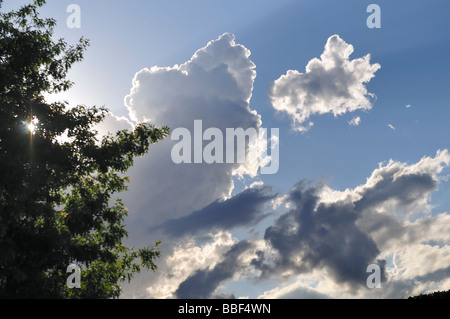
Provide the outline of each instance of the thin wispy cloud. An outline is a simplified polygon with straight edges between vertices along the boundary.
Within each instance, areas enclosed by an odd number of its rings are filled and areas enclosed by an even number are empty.
[[[354,117],[350,122],[349,120],[349,125],[354,126],[359,126],[361,122],[361,118],[358,116],[356,117]]]

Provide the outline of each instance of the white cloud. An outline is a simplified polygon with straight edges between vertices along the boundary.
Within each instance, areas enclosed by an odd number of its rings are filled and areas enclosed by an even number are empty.
[[[438,150],[435,157],[431,157],[427,156],[424,157],[418,162],[409,166],[404,164],[402,166],[403,168],[393,177],[398,178],[399,175],[414,174],[414,173],[421,174],[431,174],[435,180],[439,179],[437,175],[441,173],[445,167],[450,165],[450,155],[447,149],[443,150]]]
[[[334,203],[340,201],[350,200],[355,201],[361,198],[361,195],[356,193],[351,189],[347,189],[343,191],[335,190],[331,188],[327,185],[323,185],[318,192],[319,197],[320,195],[320,201],[318,202],[327,204]]]
[[[231,34],[224,34],[216,40],[209,42],[205,47],[198,50],[189,61],[181,65],[176,65],[172,67],[161,67],[155,66],[143,69],[136,74],[133,80],[133,85],[129,95],[125,97],[125,103],[133,120],[142,121],[147,119],[157,125],[185,123],[188,122],[181,115],[193,114],[205,120],[214,119],[219,115],[225,116],[224,120],[231,120],[237,114],[228,115],[233,112],[249,113],[259,118],[256,112],[251,110],[249,104],[256,74],[254,63],[249,59],[250,51],[243,46],[235,43],[235,37]],[[252,122],[256,119],[246,118],[242,122],[248,121]],[[205,110],[209,110],[210,116],[205,114]],[[188,120],[192,120],[193,116],[188,116]],[[179,112],[178,116],[173,112]]]
[[[424,157],[418,163],[410,165],[392,160],[381,164],[363,184],[353,189],[338,191],[325,186],[318,188],[315,210],[320,205],[329,218],[318,219],[312,214],[319,230],[337,235],[329,238],[352,238],[347,226],[358,235],[351,243],[362,248],[361,238],[377,245],[366,258],[393,256],[394,265],[386,268],[388,279],[381,289],[368,291],[344,284],[334,280],[336,263],[311,263],[307,273],[298,274],[300,270],[291,268],[282,269],[281,278],[297,277],[293,283],[267,291],[260,297],[348,297],[399,296],[422,290],[449,286],[450,281],[442,279],[442,273],[449,262],[450,220],[448,214],[431,215],[430,196],[437,188],[442,170],[450,164],[450,155],[446,150],[437,152],[436,157]],[[217,273],[222,258],[237,242],[228,231],[220,231],[200,246],[196,237],[184,237],[175,245],[167,246],[168,238],[154,237],[149,229],[168,220],[185,216],[221,198],[230,198],[234,186],[233,179],[238,173],[255,176],[260,163],[209,165],[205,164],[177,165],[171,162],[170,153],[173,142],[167,139],[151,147],[149,154],[136,160],[130,172],[131,180],[130,191],[123,196],[130,213],[127,222],[131,244],[142,247],[162,238],[163,258],[158,260],[159,268],[156,275],[141,274],[131,287],[125,287],[125,297],[173,298],[182,283],[201,271],[205,274]],[[247,49],[235,43],[233,35],[225,34],[195,53],[189,61],[179,66],[143,69],[136,74],[131,91],[125,100],[131,118],[136,121],[148,120],[157,126],[184,127],[192,129],[194,119],[202,119],[205,127],[236,128],[261,127],[261,118],[249,105],[256,74]],[[364,84],[373,77],[379,65],[369,63],[369,56],[360,59],[348,60],[353,48],[335,35],[330,38],[320,59],[314,59],[309,62],[304,75],[292,70],[275,82],[271,97],[274,104],[294,118],[294,128],[303,131],[309,127],[306,123],[311,115],[329,113],[336,115],[372,107]],[[256,247],[240,255],[236,278],[231,275],[223,280],[255,277],[260,271],[255,267],[256,249],[265,252],[270,267],[283,255],[260,238],[251,242]],[[133,124],[125,118],[118,118],[110,114],[100,128],[100,135],[124,128],[132,128]],[[351,210],[356,221],[342,222],[337,230],[332,228],[333,207],[346,209],[336,210],[337,215]],[[274,209],[284,204],[287,209],[293,207],[286,194],[271,201]],[[358,254],[348,250],[345,256],[336,256],[338,263]],[[294,236],[299,227],[293,223],[289,229]],[[414,264],[416,254],[421,254],[420,266]],[[347,91],[339,86],[338,80],[344,81]],[[312,241],[321,249],[320,237]],[[359,123],[361,118],[355,117],[351,122]]]
[[[124,100],[131,118],[136,121],[149,121],[157,126],[167,125],[173,130],[179,127],[187,128],[193,134],[194,120],[202,120],[203,130],[210,127],[218,128],[224,132],[226,128],[260,128],[262,124],[260,117],[257,112],[251,109],[249,104],[256,75],[254,63],[249,59],[250,51],[242,45],[235,43],[235,37],[230,34],[224,34],[196,52],[190,60],[183,64],[170,67],[153,67],[143,69],[136,73],[130,93]],[[183,216],[200,209],[217,199],[229,197],[234,187],[233,177],[246,176],[255,177],[262,162],[257,160],[259,156],[252,156],[243,164],[176,164],[171,161],[171,148],[177,143],[169,138],[150,147],[149,154],[136,160],[129,172],[131,179],[130,191],[124,197],[130,210],[129,226],[133,228],[136,239],[147,238],[147,228],[161,223],[166,220]],[[262,152],[264,147],[256,147]],[[260,140],[256,143],[266,142]]]
[[[251,278],[255,276],[253,268],[248,266],[255,257],[256,250],[264,247],[264,242],[260,240],[251,241],[240,241],[233,237],[230,232],[221,231],[210,235],[201,242],[192,237],[174,243],[169,247],[165,246],[163,252],[169,255],[158,263],[158,276],[150,276],[145,279],[145,292],[138,297],[164,299],[177,298],[177,294],[201,294],[199,290],[208,291],[212,298],[231,295],[222,291],[225,281],[236,281],[242,278]],[[136,285],[131,289],[127,289],[126,298],[130,298],[136,290]]]
[[[282,206],[286,208],[290,208],[290,203],[286,200],[288,199],[288,195],[284,194],[285,195],[280,195],[274,198],[271,202],[271,208],[275,210]]]
[[[109,111],[101,123],[97,124],[94,128],[97,132],[99,142],[103,136],[114,135],[117,131],[122,130],[128,130],[132,131],[134,128],[134,124],[125,117],[118,117]]]
[[[264,185],[264,182],[260,180],[256,180],[252,182],[249,186],[245,186],[246,190],[248,188],[253,188],[260,187]]]
[[[135,74],[130,92],[124,99],[130,117],[134,122],[147,121],[159,127],[167,124],[172,131],[180,127],[188,129],[193,137],[194,120],[202,120],[203,130],[212,127],[218,128],[223,132],[228,128],[261,128],[262,122],[259,114],[249,106],[256,74],[254,64],[250,59],[250,51],[242,45],[235,43],[235,37],[231,34],[224,34],[196,52],[188,62],[170,67],[155,66],[143,69]],[[171,149],[179,141],[172,141],[169,137],[150,147],[149,153],[142,157],[135,159],[134,164],[128,172],[131,181],[128,192],[119,195],[130,211],[126,222],[130,237],[126,243],[139,247],[151,244],[157,240],[170,241],[169,235],[153,233],[150,229],[167,221],[188,215],[203,208],[214,201],[230,197],[234,187],[234,178],[248,176],[252,178],[258,176],[258,169],[266,163],[267,157],[260,161],[258,155],[264,152],[263,140],[257,140],[255,148],[258,152],[247,158],[246,163],[216,164],[174,164],[171,159]],[[168,286],[166,290],[150,291],[151,295],[170,296],[174,287],[200,267],[200,262],[181,262],[172,253],[181,253],[180,249],[173,247],[165,250],[162,258],[158,260],[158,278],[162,272],[175,276],[161,286]],[[160,287],[157,278],[142,275],[129,286],[124,284],[124,295],[144,295],[147,287]],[[126,122],[110,118],[112,122],[107,121],[102,128],[103,132],[114,128],[114,124],[119,130]],[[192,256],[211,246],[201,248],[192,246],[186,250]],[[209,265],[213,265],[212,259],[208,259]]]
[[[168,257],[163,259],[164,264],[158,266],[163,269],[158,271],[158,275],[147,288],[147,298],[167,299],[175,297],[175,293],[179,285],[183,282],[197,270],[213,268],[220,260],[220,257],[228,251],[236,242],[229,232],[220,232],[212,236],[212,241],[199,247],[194,238],[188,238],[179,242],[174,248],[172,253]]]
[[[281,286],[276,287],[270,290],[266,291],[257,298],[259,299],[327,299],[331,297],[322,293],[315,288],[317,281],[314,277],[310,276],[303,276],[297,278],[294,282]]]
[[[361,121],[361,119],[358,115],[357,117],[354,117],[350,122],[349,120],[349,124],[353,126],[357,126],[360,125]]]
[[[450,155],[447,150],[437,151],[435,157],[424,157],[416,163],[410,165],[390,160],[386,165],[380,164],[379,168],[374,171],[365,184],[355,188],[354,192],[360,196],[367,198],[370,203],[362,213],[357,222],[358,227],[372,237],[380,250],[380,258],[392,258],[393,265],[388,265],[386,270],[388,279],[379,290],[361,292],[361,297],[404,298],[427,291],[446,290],[450,288],[450,283],[445,280],[450,272],[450,217],[449,213],[431,214],[433,207],[430,203],[432,193],[438,189],[441,172],[450,165]]]
[[[334,190],[325,185],[316,188],[317,192],[308,194],[309,189],[300,194],[292,191],[290,195],[280,195],[280,201],[272,203],[277,206],[292,200],[300,215],[309,214],[307,210],[316,209],[308,218],[298,218],[291,210],[270,227],[271,231],[264,236],[265,240],[259,239],[252,240],[253,248],[239,256],[239,263],[225,275],[220,271],[229,264],[223,258],[237,243],[228,232],[218,232],[211,243],[196,245],[193,238],[185,240],[179,245],[168,251],[169,257],[162,260],[161,269],[150,282],[146,279],[148,291],[146,297],[169,298],[175,297],[181,285],[184,293],[192,293],[191,283],[195,286],[208,280],[205,295],[224,296],[221,289],[225,280],[248,280],[251,285],[255,278],[266,279],[268,274],[274,279],[280,279],[280,286],[260,294],[261,298],[402,298],[428,291],[449,289],[450,281],[445,279],[450,271],[450,215],[446,213],[431,215],[430,197],[439,185],[440,175],[450,163],[450,154],[445,150],[437,152],[435,157],[424,157],[415,164],[407,164],[391,160],[380,164],[363,184],[355,188],[342,191]],[[367,274],[365,268],[368,262],[389,258],[393,260],[385,266],[386,280],[382,282],[382,289],[367,289],[364,284]],[[337,259],[328,260],[331,246],[335,248]],[[307,244],[302,251],[301,243],[306,240],[316,248],[310,251]],[[361,277],[356,276],[349,282],[345,279],[353,277],[355,271],[362,272]],[[278,243],[274,235],[277,229],[281,231]],[[303,228],[302,222],[312,226],[313,230]],[[328,257],[319,257],[324,251]],[[361,280],[360,285],[355,285],[356,280]]]
[[[398,279],[414,279],[418,277],[426,276],[439,270],[443,270],[450,267],[450,245],[446,245],[442,247],[436,245],[432,246],[428,244],[417,244],[413,245],[409,244],[396,252],[394,260],[396,266],[395,268],[397,273]]]
[[[381,67],[378,63],[370,64],[370,54],[358,59],[348,59],[354,50],[352,45],[348,44],[337,35],[333,35],[328,39],[322,57],[310,60],[306,67],[306,73],[301,73],[296,70],[290,70],[274,82],[269,93],[273,107],[276,111],[285,112],[293,119],[292,127],[300,131],[306,131],[314,124],[308,119],[315,114],[331,113],[335,116],[358,110],[369,110],[373,107],[369,97],[375,96],[368,92],[365,86],[374,76],[375,72]]]
[[[435,157],[426,156],[416,163],[410,165],[396,161],[390,160],[386,163],[380,163],[378,168],[373,171],[366,183],[355,188],[355,194],[366,197],[367,205],[379,213],[395,212],[399,216],[413,217],[421,214],[428,213],[432,207],[428,204],[432,192],[436,190],[439,183],[439,179],[438,175],[450,164],[450,153],[446,150],[438,150]],[[366,196],[370,193],[370,199]]]

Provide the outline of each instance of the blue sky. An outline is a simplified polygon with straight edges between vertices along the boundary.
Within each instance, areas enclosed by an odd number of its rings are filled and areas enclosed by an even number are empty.
[[[216,1],[206,0],[184,1],[127,1],[48,0],[41,13],[58,19],[57,35],[73,43],[82,35],[92,41],[83,61],[75,66],[69,75],[77,85],[63,97],[73,104],[106,105],[116,117],[125,116],[132,122],[123,98],[129,95],[140,101],[163,101],[161,105],[140,105],[135,107],[139,114],[176,123],[189,123],[178,114],[189,114],[189,109],[181,110],[184,105],[165,105],[164,100],[173,95],[151,96],[152,89],[131,92],[133,77],[144,68],[181,66],[191,59],[195,52],[226,33],[234,35],[234,42],[252,52],[248,58],[254,63],[256,71],[249,108],[260,114],[263,128],[279,128],[280,166],[277,174],[246,177],[243,181],[233,177],[234,185],[230,185],[229,171],[219,166],[174,168],[163,164],[171,159],[163,156],[168,145],[155,146],[154,151],[162,154],[140,160],[130,172],[132,181],[125,199],[130,211],[130,243],[141,244],[162,237],[173,244],[167,250],[159,272],[141,275],[139,282],[123,288],[127,297],[182,297],[180,286],[197,289],[200,284],[210,288],[205,295],[193,297],[233,296],[238,297],[349,297],[400,297],[435,289],[450,289],[448,276],[427,280],[427,275],[443,272],[450,267],[449,252],[450,239],[446,233],[447,213],[450,209],[447,156],[437,157],[437,151],[449,148],[450,124],[450,61],[448,53],[450,49],[450,3],[446,1],[322,1]],[[303,179],[325,183],[329,189],[370,197],[368,177],[388,179],[381,167],[398,171],[396,177],[418,175],[398,190],[395,177],[384,189],[393,191],[383,201],[356,211],[358,223],[346,225],[379,248],[366,258],[396,260],[387,264],[387,278],[381,289],[369,290],[355,284],[356,277],[347,276],[347,269],[328,256],[310,255],[307,248],[287,251],[276,245],[268,230],[283,230],[282,216],[290,212],[300,220],[304,213],[294,198],[287,207],[280,206],[276,209],[255,207],[255,198],[265,198],[259,193],[236,198],[234,209],[246,210],[249,206],[237,207],[244,202],[261,214],[265,211],[276,212],[258,224],[246,224],[230,228],[205,226],[205,234],[211,234],[208,240],[190,237],[171,239],[162,234],[149,235],[149,228],[187,216],[193,222],[208,211],[220,211],[220,195],[236,196],[255,181],[270,187],[281,196],[294,196],[293,186]],[[272,84],[290,69],[303,73],[309,61],[320,57],[329,38],[336,34],[355,50],[348,59],[358,59],[370,54],[370,63],[382,66],[364,86],[373,95],[370,109],[349,111],[335,117],[331,113],[310,115],[315,126],[303,132],[293,129],[292,120],[286,113],[275,112],[269,94]],[[276,256],[271,261],[283,272],[264,277],[264,271],[248,261],[257,258],[248,251],[241,253],[243,240],[249,240],[255,248],[252,252],[273,249],[281,255],[301,256],[298,266],[278,263]],[[223,108],[208,120],[238,125],[251,121],[249,114],[239,115],[227,110],[227,100],[222,98]],[[73,2],[81,7],[81,29],[71,29],[66,26],[67,6]],[[366,7],[373,2],[381,7],[381,29],[368,29]],[[403,232],[397,239],[392,228],[377,228],[370,222],[381,216],[389,220],[393,217]],[[151,86],[166,80],[168,89],[180,90],[173,83],[149,71],[141,74]],[[147,181],[168,176],[164,196],[145,195],[154,191],[155,183]],[[186,253],[201,256],[188,267],[177,259],[182,248]],[[301,230],[296,238],[300,247],[315,247],[319,252],[324,244],[303,239]],[[234,274],[219,275],[231,255],[238,261],[233,266]],[[440,260],[434,264],[411,259],[417,253]],[[27,2],[5,0],[2,10],[6,11]],[[196,97],[216,94],[198,84]],[[329,227],[335,225],[316,211],[317,222]],[[428,188],[418,180],[428,175],[436,183]],[[161,176],[146,169],[147,161],[160,170]],[[176,174],[185,181],[192,181],[192,186],[181,186]],[[359,115],[360,125],[353,126],[348,123]],[[410,224],[431,217],[429,224]],[[169,115],[159,117],[160,108],[166,108]],[[355,254],[349,254],[345,264],[349,267]],[[411,215],[399,217],[405,210],[415,212]],[[437,247],[425,243],[433,240],[440,243]],[[334,198],[331,207],[341,207]],[[421,239],[405,241],[408,236]],[[354,208],[359,200],[353,198]],[[169,221],[160,216],[169,215]]]
[[[289,157],[298,158],[314,149],[314,143],[324,146],[318,148],[328,153],[318,153],[308,165],[311,178],[322,173],[342,174],[343,183],[335,186],[340,187],[348,185],[345,176],[354,175],[355,164],[346,165],[348,157],[342,150],[342,144],[359,145],[360,170],[366,165],[366,171],[360,171],[364,176],[379,162],[391,157],[402,161],[415,160],[447,145],[435,135],[445,136],[448,131],[446,124],[448,112],[445,102],[449,100],[448,84],[450,75],[445,71],[449,66],[447,55],[449,48],[447,9],[450,5],[445,1],[434,1],[430,4],[419,1],[400,2],[379,1],[382,11],[382,29],[368,29],[365,23],[368,15],[365,11],[370,1],[345,1],[337,3],[329,1],[229,1],[225,3],[206,1],[184,2],[179,1],[155,2],[134,1],[126,4],[108,1],[79,1],[82,11],[82,29],[67,29],[64,22],[68,15],[65,10],[70,1],[49,1],[44,11],[59,19],[58,35],[74,41],[81,36],[87,37],[93,43],[86,53],[86,59],[74,68],[72,78],[77,84],[74,92],[80,103],[105,105],[118,115],[127,115],[121,100],[129,92],[131,79],[137,70],[154,65],[169,66],[187,61],[196,50],[225,32],[235,33],[237,43],[243,44],[252,52],[251,59],[256,65],[257,76],[251,104],[262,116],[264,127],[286,127],[282,132],[284,138],[294,140],[287,145],[299,145],[288,149],[290,156],[285,156],[279,177],[282,181],[290,177],[291,167]],[[358,58],[370,52],[373,61],[382,65],[375,78],[366,87],[378,97],[374,107],[368,114],[361,114],[364,125],[355,129],[345,125],[351,115],[336,119],[326,115],[314,124],[319,128],[303,136],[289,132],[289,121],[276,119],[266,94],[271,82],[289,69],[303,71],[308,61],[322,52],[326,39],[333,34],[338,34],[347,42],[354,45],[355,51],[352,56]],[[325,146],[332,146],[335,165],[330,162],[330,148]],[[314,165],[318,158],[326,158],[324,165]],[[386,128],[390,122],[397,128],[394,133]],[[403,107],[409,104],[413,107],[408,110]],[[5,10],[10,5],[6,1]],[[359,177],[354,182],[359,183]]]

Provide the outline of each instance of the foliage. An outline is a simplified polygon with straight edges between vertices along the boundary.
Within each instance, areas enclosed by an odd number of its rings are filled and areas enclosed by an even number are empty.
[[[128,280],[143,267],[155,271],[157,267],[154,261],[160,254],[155,245],[149,248],[138,249],[126,247],[121,241],[128,235],[123,221],[128,212],[121,200],[112,201],[112,195],[126,190],[128,179],[124,174],[133,163],[133,158],[147,154],[150,145],[164,138],[170,132],[167,127],[159,128],[143,123],[138,124],[132,132],[124,130],[98,141],[94,127],[104,119],[108,111],[104,108],[80,106],[69,108],[66,102],[48,103],[45,98],[46,94],[68,90],[73,85],[66,77],[71,66],[82,59],[89,42],[83,38],[75,45],[68,45],[63,39],[52,40],[56,20],[39,18],[38,9],[45,4],[45,0],[36,0],[16,11],[0,14],[0,237],[0,298],[115,298],[120,296],[120,283]],[[81,289],[69,289],[66,284],[68,265],[74,263],[81,267]]]

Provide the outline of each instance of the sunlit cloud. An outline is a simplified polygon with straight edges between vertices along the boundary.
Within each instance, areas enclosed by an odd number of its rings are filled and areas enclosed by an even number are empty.
[[[375,76],[375,72],[381,68],[380,63],[370,64],[370,53],[361,58],[349,59],[354,50],[352,45],[347,43],[337,35],[333,35],[328,39],[323,52],[320,58],[314,58],[308,62],[304,73],[294,70],[288,70],[286,74],[274,81],[269,93],[273,108],[277,111],[288,114],[292,121],[292,128],[302,132],[309,130],[314,124],[310,119],[311,115],[331,113],[335,116],[358,110],[370,110],[372,106],[372,100],[375,99],[375,95],[367,91],[366,84]]]

